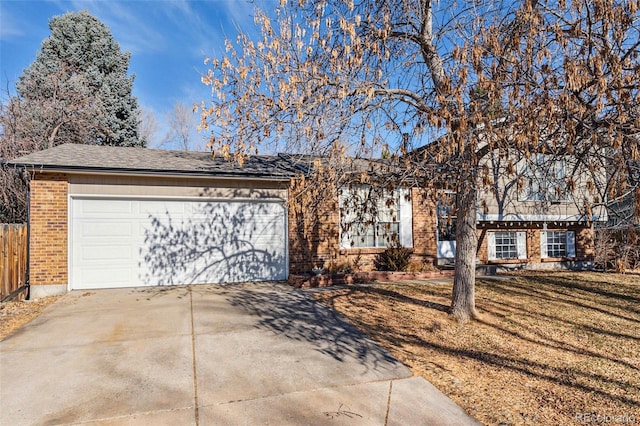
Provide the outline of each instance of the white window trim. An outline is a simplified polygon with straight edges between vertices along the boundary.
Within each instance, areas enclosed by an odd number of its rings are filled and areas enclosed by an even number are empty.
[[[517,232],[517,258],[520,259],[527,259],[527,249],[526,236],[526,232]]]
[[[567,257],[572,258],[576,257],[576,252],[575,235],[575,231],[567,231],[567,241],[566,245],[567,249]]]
[[[413,219],[411,191],[409,188],[402,188],[397,190],[399,193],[399,239],[402,246],[408,248],[413,248],[413,235],[412,231],[413,225]]]
[[[497,260],[496,254],[495,237],[495,232],[489,232],[487,233],[488,253],[488,259],[491,260]]]

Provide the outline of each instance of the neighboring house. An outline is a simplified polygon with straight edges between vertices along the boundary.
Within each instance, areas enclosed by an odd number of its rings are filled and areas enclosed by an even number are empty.
[[[324,192],[330,195],[313,207],[298,188],[299,177],[309,172],[309,165],[289,155],[248,157],[242,167],[207,153],[198,153],[88,145],[63,145],[13,160],[10,164],[30,172],[30,280],[32,298],[78,289],[202,283],[283,280],[293,273],[307,273],[318,267],[336,271],[350,266],[372,270],[374,257],[384,250],[392,238],[413,250],[413,261],[433,265],[441,254],[450,255],[456,244],[447,240],[448,252],[442,243],[454,234],[455,218],[416,188],[395,187],[392,182],[380,191],[355,179],[341,188]],[[533,186],[528,196],[545,200],[523,200],[503,196],[500,203],[490,204],[479,225],[480,246],[479,261],[483,263],[588,266],[593,254],[592,223],[567,204],[540,196],[542,188]],[[528,210],[513,214],[512,205],[527,206]],[[385,163],[360,161],[359,167]],[[363,213],[353,213],[361,206]]]

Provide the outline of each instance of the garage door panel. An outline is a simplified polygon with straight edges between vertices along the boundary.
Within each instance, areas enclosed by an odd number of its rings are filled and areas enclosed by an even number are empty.
[[[270,280],[284,275],[284,265],[279,258],[271,253],[262,252],[257,250],[244,250],[240,249],[224,256],[220,255],[208,257],[205,261],[194,262],[173,277],[166,277],[172,280],[180,279],[187,283],[206,283],[229,282],[258,281]]]
[[[161,216],[165,215],[178,219],[182,218],[186,216],[185,202],[157,201],[142,201],[137,203],[138,207],[138,211],[141,216]]]
[[[81,222],[77,229],[81,238],[87,238],[96,237],[100,238],[107,237],[127,237],[131,235],[132,229],[132,223],[128,221],[108,221],[107,219],[101,220],[97,220],[88,220]]]
[[[122,215],[128,216],[133,213],[133,202],[129,201],[105,202],[105,200],[98,200],[86,199],[81,203],[76,205],[74,211],[75,214],[83,217],[88,217],[93,215],[99,217]]]
[[[262,202],[204,202],[165,200],[132,200],[120,199],[102,200],[73,198],[72,247],[72,288],[122,287],[131,286],[254,281],[286,279],[286,216],[284,206],[276,203]],[[105,207],[100,214],[100,203]]]
[[[96,244],[84,245],[82,250],[78,253],[77,261],[90,267],[89,262],[93,264],[102,264],[113,265],[113,261],[118,261],[127,262],[136,255],[133,251],[133,248],[129,245],[120,244],[120,245],[102,242]]]
[[[109,288],[126,287],[132,286],[130,284],[135,277],[132,273],[131,269],[127,267],[114,267],[112,264],[105,267],[94,267],[89,270],[79,270],[76,278],[82,282],[82,286],[76,287],[89,289],[96,288],[108,288],[104,285],[106,276],[109,280]],[[140,286],[145,285],[144,283],[139,283]]]
[[[250,241],[246,240],[247,244],[251,244],[258,249],[268,249],[272,247],[277,247],[283,242],[282,238],[277,237],[270,235],[257,235],[252,237]]]

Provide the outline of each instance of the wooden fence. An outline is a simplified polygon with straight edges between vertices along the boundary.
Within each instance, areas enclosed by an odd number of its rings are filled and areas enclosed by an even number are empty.
[[[27,291],[19,291],[20,288],[25,285],[27,277],[27,226],[24,224],[0,224],[0,278],[1,282],[0,291],[0,300],[8,299],[17,296],[23,299]]]

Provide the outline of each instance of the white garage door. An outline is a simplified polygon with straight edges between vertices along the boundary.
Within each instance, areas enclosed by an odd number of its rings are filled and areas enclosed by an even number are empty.
[[[285,208],[281,203],[260,201],[235,202],[231,201],[214,201],[127,199],[100,199],[75,197],[71,199],[70,256],[70,284],[73,289],[85,289],[184,284],[278,280],[287,279]]]

